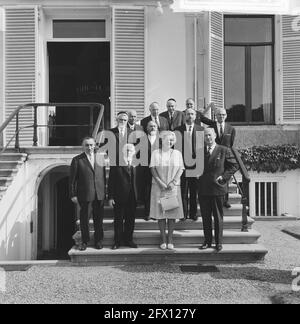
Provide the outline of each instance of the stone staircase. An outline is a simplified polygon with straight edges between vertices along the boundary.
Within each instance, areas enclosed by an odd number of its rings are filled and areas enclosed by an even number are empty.
[[[4,154],[0,154],[0,201],[1,201],[5,194],[8,188],[14,179],[14,178],[18,172],[19,168],[22,166],[25,161],[27,157],[27,154],[13,153],[2,153]]]
[[[105,248],[100,251],[95,250],[91,245],[85,252],[79,252],[76,246],[68,252],[73,263],[81,265],[88,265],[92,264],[103,265],[144,264],[167,263],[191,265],[189,264],[210,263],[249,263],[262,261],[267,253],[266,249],[258,243],[260,234],[252,228],[254,220],[249,217],[249,232],[241,232],[242,222],[242,212],[241,197],[238,192],[236,185],[230,185],[230,201],[232,208],[224,210],[225,214],[224,223],[224,248],[222,252],[218,253],[213,249],[201,251],[197,248],[204,242],[203,226],[201,218],[196,222],[193,221],[177,222],[174,234],[175,251],[162,251],[158,248],[160,243],[160,237],[157,222],[153,221],[146,222],[142,219],[143,215],[143,208],[139,206],[136,216],[136,224],[134,238],[135,242],[139,245],[138,249],[121,248],[120,250],[113,251],[109,248],[113,245],[113,210],[106,205],[105,210],[104,230],[105,232],[104,244]],[[81,240],[81,235],[78,231],[74,237],[77,245]],[[90,220],[91,242],[93,242],[93,222]]]

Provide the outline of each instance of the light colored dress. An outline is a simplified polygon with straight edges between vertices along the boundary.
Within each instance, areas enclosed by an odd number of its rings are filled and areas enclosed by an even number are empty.
[[[150,217],[154,219],[160,220],[165,219],[180,219],[184,218],[181,192],[180,179],[172,191],[162,191],[154,178],[152,180],[151,200],[150,211]],[[179,170],[184,170],[184,164],[182,154],[177,150],[171,150],[165,152],[161,150],[157,150],[152,153],[150,168],[155,168],[160,178],[165,184],[169,184],[175,177]],[[164,212],[161,205],[160,200],[163,196],[164,197],[169,195],[173,196],[176,195],[178,199],[180,207],[169,211]]]

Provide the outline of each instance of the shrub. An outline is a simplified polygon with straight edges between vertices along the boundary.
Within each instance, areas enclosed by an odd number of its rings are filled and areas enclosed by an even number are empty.
[[[251,148],[243,149],[239,150],[242,159],[248,171],[265,172],[269,173],[284,172],[289,170],[293,170],[300,169],[300,150],[298,146],[292,145],[282,145],[278,146],[255,146]]]

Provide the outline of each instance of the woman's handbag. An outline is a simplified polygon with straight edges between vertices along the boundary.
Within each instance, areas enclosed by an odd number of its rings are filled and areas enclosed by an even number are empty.
[[[180,207],[179,202],[179,201],[176,195],[174,195],[170,196],[162,197],[160,200],[161,205],[164,212],[165,212],[176,209]]]

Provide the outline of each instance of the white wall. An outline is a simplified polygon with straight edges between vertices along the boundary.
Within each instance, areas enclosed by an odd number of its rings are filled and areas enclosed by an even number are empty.
[[[255,218],[255,182],[279,182],[278,193],[278,216],[281,216],[282,214],[286,214],[300,218],[300,170],[294,170],[281,173],[265,173],[249,172],[251,180],[250,187],[250,216]],[[237,175],[238,180],[241,180],[241,175]]]
[[[184,14],[176,14],[166,7],[164,7],[164,15],[158,15],[154,8],[149,7],[147,10],[146,63],[146,111],[148,115],[148,108],[152,101],[156,101],[160,104],[163,111],[166,109],[166,101],[170,98],[176,98],[179,110],[185,110],[185,101],[187,97],[186,84],[186,22]]]
[[[51,154],[51,157],[47,154],[38,154],[30,155],[28,161],[22,166],[12,184],[9,188],[6,194],[0,203],[0,261],[19,260],[28,260],[35,259],[37,255],[37,237],[38,205],[37,196],[39,185],[44,176],[43,172],[50,171],[50,169],[61,165],[70,165],[74,154]],[[30,226],[32,220],[34,232],[30,234]]]

